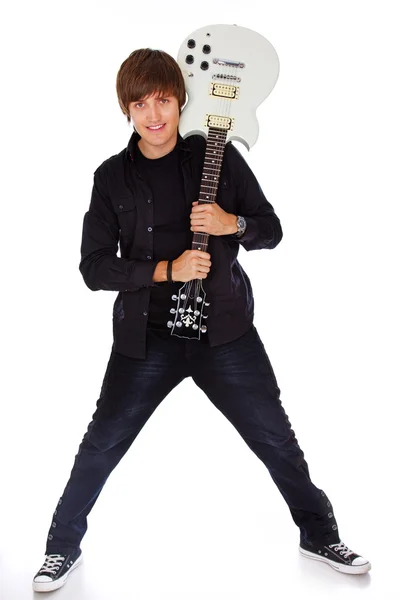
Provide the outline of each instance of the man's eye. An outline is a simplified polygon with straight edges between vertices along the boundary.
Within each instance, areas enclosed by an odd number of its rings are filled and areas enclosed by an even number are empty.
[[[143,105],[144,103],[142,102],[138,102],[140,103],[135,103],[135,108],[136,108],[141,104]],[[168,102],[170,101],[166,98],[161,98],[160,100],[167,102]]]

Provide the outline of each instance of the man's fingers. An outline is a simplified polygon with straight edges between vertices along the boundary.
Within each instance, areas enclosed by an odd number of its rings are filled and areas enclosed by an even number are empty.
[[[192,262],[194,268],[203,270],[208,269],[208,271],[212,264],[210,260],[199,260],[197,259]]]
[[[211,257],[211,255],[207,252],[199,250],[192,250],[192,255],[197,257],[198,259],[205,260],[209,260]]]
[[[197,268],[197,272],[199,272],[208,273],[210,270],[210,268],[205,266],[198,266]]]
[[[192,207],[192,213],[190,214],[198,214],[203,212],[207,212],[211,210],[211,205],[209,204],[204,204],[202,205],[196,205]]]
[[[209,215],[205,215],[201,214],[203,215],[196,215],[192,217],[191,216],[191,221],[194,222],[202,222],[206,220],[207,220],[208,216]]]

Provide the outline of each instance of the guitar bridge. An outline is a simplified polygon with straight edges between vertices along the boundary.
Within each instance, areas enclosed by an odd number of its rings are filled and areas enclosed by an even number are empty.
[[[214,58],[213,61],[214,64],[218,64],[218,65],[231,67],[238,68],[244,68],[245,66],[244,62],[229,60],[231,59]]]

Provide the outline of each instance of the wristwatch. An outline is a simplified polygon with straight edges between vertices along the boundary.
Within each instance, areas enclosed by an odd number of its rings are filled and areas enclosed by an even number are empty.
[[[244,233],[246,229],[247,225],[245,218],[242,216],[237,216],[237,226],[238,230],[235,234],[236,237],[241,237]]]

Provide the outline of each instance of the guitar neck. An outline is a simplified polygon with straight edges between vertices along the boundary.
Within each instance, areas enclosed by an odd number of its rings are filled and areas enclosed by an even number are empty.
[[[198,200],[199,204],[214,203],[216,199],[227,135],[227,131],[214,127],[209,127],[203,168],[200,189],[200,194]],[[206,251],[208,247],[209,234],[205,233],[194,232],[192,244],[192,249]]]

